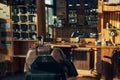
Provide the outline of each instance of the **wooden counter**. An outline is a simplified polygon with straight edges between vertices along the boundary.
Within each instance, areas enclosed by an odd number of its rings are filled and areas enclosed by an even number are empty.
[[[79,46],[80,45],[74,44],[68,44],[60,43],[57,43],[53,44],[48,44],[52,47],[62,47],[75,48]]]
[[[120,46],[101,46],[103,45],[98,46],[93,44],[90,44],[82,45],[78,43],[52,43],[47,45],[50,45],[48,46],[55,47],[64,47],[77,48],[83,48],[81,47],[88,48],[96,48],[107,49],[111,49],[120,48]]]
[[[101,46],[91,45],[87,45],[84,47],[90,48],[94,48],[107,49],[111,49],[120,48],[120,46]]]

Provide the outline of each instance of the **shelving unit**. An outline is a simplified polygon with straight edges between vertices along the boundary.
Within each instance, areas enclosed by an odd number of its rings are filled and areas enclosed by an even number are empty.
[[[116,31],[117,32],[117,36],[115,36],[115,42],[114,40],[115,44],[119,44],[120,40],[119,41],[120,29],[119,31],[120,23],[120,11],[119,7],[120,9],[120,4],[118,3],[119,4],[115,3],[111,3],[107,2],[107,4],[104,0],[103,5],[103,9],[102,13],[103,19],[101,22],[102,26],[101,24],[101,30],[103,31],[101,31],[103,35],[102,38],[104,39],[102,41],[107,38],[109,41],[111,37],[109,34],[109,33],[111,29]],[[106,24],[108,24],[109,28],[110,29],[106,29]]]
[[[26,55],[28,50],[32,44],[38,41],[37,38],[38,36],[43,35],[45,38],[45,31],[46,33],[45,24],[45,7],[44,0],[11,0],[13,1],[8,1],[9,5],[10,9],[10,18],[11,36],[12,34],[11,39],[12,39],[11,43],[12,41],[11,48],[12,46],[10,53],[9,53],[4,56],[6,56],[10,59],[8,60],[12,60],[11,68],[12,68],[11,72],[13,72],[13,73],[18,71],[22,71],[23,73],[24,64]]]
[[[12,20],[13,32],[13,36],[14,40],[36,40],[37,35],[36,31],[37,25],[37,15],[36,8],[36,4],[32,4],[30,3],[32,2],[28,3],[24,1],[22,3],[24,4],[18,4],[18,3],[17,1],[14,5],[13,3],[12,10]],[[24,5],[25,4],[27,5]]]
[[[98,0],[91,0],[93,1],[89,0],[85,1],[86,0],[59,0],[55,1],[58,3],[56,4],[57,10],[57,17],[64,19],[65,19],[65,23],[66,22],[64,26],[62,26],[62,30],[59,30],[61,29],[57,27],[57,26],[53,27],[55,30],[55,27],[56,27],[55,34],[56,33],[57,33],[56,36],[53,37],[67,37],[67,38],[71,37],[72,32],[81,31],[79,32],[84,33],[87,35],[87,39],[89,37],[90,39],[90,36],[91,38],[90,33],[97,34],[98,32],[98,27],[97,29],[98,25],[98,3],[97,5]],[[62,35],[62,32],[65,32],[65,34],[63,33]],[[83,37],[86,38],[86,36]],[[88,31],[85,30],[87,29]],[[67,31],[69,30],[70,32]],[[98,36],[94,37],[95,38]]]
[[[97,13],[97,7],[98,9],[97,4],[97,0],[96,1],[94,0],[93,2],[89,1],[76,0],[72,1],[74,0],[68,0],[67,3],[68,18],[69,24],[73,25],[71,24],[73,24],[77,26],[78,24],[78,26],[81,25],[91,25],[89,26],[93,25],[97,25],[98,16]]]
[[[14,55],[20,54],[19,55],[25,54],[23,55],[25,55],[28,49],[32,43],[36,41],[38,35],[37,34],[37,30],[38,26],[37,21],[37,13],[36,0],[35,0],[33,4],[33,0],[14,0],[12,3],[11,9],[12,9],[11,15],[12,19],[13,35],[13,41]]]
[[[14,0],[10,1],[6,0],[2,0],[1,2],[0,0],[0,59],[7,60],[11,60],[12,57],[16,55],[26,55],[27,52],[29,48],[32,43],[37,42],[37,37],[41,35],[45,36],[45,8],[44,0]]]
[[[99,23],[98,21],[99,25],[98,23],[99,27],[99,33],[100,31],[102,35],[101,37],[102,45],[106,45],[104,43],[104,40],[107,40],[111,42],[111,43],[115,43],[112,45],[119,44],[120,42],[120,32],[119,28],[120,24],[119,26],[120,20],[120,1],[118,0],[99,0],[98,2],[99,6],[98,4],[98,9]],[[118,70],[119,67],[114,67],[117,66],[118,66],[119,63],[115,62],[114,64],[112,61],[114,53],[113,55],[113,53],[114,49],[110,48],[111,49],[101,49],[101,53],[102,67],[102,78],[106,80],[115,79],[115,80],[119,80],[119,76],[120,72]],[[117,35],[113,36],[112,36],[109,34],[111,30],[112,30],[116,31]]]
[[[37,42],[37,37],[41,35],[45,36],[44,35],[45,31],[44,26],[45,28],[45,17],[44,4],[44,0],[13,0],[11,4],[11,14],[12,26],[13,42],[13,55],[26,55],[26,54],[32,43]]]

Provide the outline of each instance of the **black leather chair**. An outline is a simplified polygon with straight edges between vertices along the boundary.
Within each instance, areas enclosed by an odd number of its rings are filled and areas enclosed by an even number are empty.
[[[25,80],[66,80],[64,69],[64,68],[61,63],[56,62],[51,55],[39,55],[32,64],[31,67],[31,71],[30,72],[26,74],[26,76]]]

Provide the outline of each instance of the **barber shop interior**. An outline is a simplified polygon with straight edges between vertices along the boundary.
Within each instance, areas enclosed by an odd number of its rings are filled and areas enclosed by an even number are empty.
[[[120,0],[0,0],[0,80],[120,80]]]

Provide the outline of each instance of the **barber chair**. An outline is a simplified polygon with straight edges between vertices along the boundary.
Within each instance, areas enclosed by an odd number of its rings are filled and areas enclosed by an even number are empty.
[[[63,63],[59,63],[56,61],[54,59],[51,55],[47,54],[47,51],[46,53],[45,51],[46,55],[42,53],[43,54],[39,55],[38,56],[31,65],[31,69],[29,73],[26,74],[26,76],[25,80],[66,80],[64,69],[63,65],[61,64]]]

